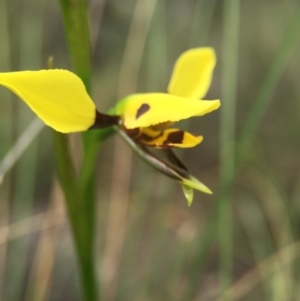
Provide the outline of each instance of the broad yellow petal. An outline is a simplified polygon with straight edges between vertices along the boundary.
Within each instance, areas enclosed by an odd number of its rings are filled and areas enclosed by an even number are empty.
[[[186,148],[193,147],[200,143],[204,138],[201,136],[195,136],[190,133],[177,129],[167,129],[162,131],[154,130],[150,128],[143,128],[139,137],[138,136],[138,141],[142,144],[149,146],[160,148],[166,148],[173,147]]]
[[[4,73],[0,73],[0,85],[4,86],[9,89],[20,97],[36,114],[40,118],[49,126],[60,132],[73,132],[84,131],[88,129],[94,124],[96,116],[96,108],[86,91],[85,87],[80,78],[70,71],[64,70],[41,70],[39,71],[28,71]]]
[[[204,100],[190,99],[163,93],[148,93],[144,94],[134,94],[120,101],[115,108],[115,114],[122,116],[123,122],[126,128],[131,129],[139,127],[146,127],[169,121],[174,122],[194,116],[198,116],[206,114],[217,109],[220,105],[220,101],[216,100],[208,101]]]
[[[207,92],[210,86],[212,78],[213,70],[215,66],[216,62],[216,56],[214,50],[211,48],[195,48],[197,49],[192,49],[185,52],[180,56],[175,64],[171,78],[168,88],[168,93],[175,95],[188,98],[193,98],[202,99]]]

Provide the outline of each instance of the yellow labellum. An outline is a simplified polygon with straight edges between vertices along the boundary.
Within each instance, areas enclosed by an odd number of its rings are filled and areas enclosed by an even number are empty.
[[[210,86],[212,79],[213,70],[215,66],[216,62],[216,56],[214,50],[211,48],[195,48],[197,49],[192,49],[185,52],[179,57],[175,64],[171,78],[168,88],[168,93],[179,96],[187,98],[193,98],[202,99],[206,94]]]
[[[150,146],[161,148],[171,147],[188,148],[193,147],[197,145],[202,142],[203,138],[202,136],[195,136],[188,132],[173,128],[162,130],[161,131],[148,128],[143,128],[140,136],[138,139],[139,142],[145,145]]]
[[[214,100],[210,101],[185,98],[164,93],[147,93],[145,94],[134,94],[124,99],[117,104],[114,113],[122,116],[124,125],[127,129],[131,129],[141,127],[146,127],[168,121],[174,122],[194,116],[198,116],[206,114],[217,109],[220,105],[220,100]]]
[[[4,86],[16,94],[49,126],[60,132],[66,133],[71,132],[85,131],[94,124],[96,113],[96,108],[86,91],[85,87],[80,78],[70,71],[53,69],[55,70],[26,71],[6,73],[0,73],[0,85]]]

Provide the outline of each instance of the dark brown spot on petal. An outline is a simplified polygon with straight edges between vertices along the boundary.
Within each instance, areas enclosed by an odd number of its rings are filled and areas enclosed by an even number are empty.
[[[144,105],[143,103],[137,111],[136,116],[135,118],[137,119],[148,111],[149,111],[150,107],[150,105],[146,103],[144,103]]]
[[[94,123],[89,129],[98,129],[105,128],[111,126],[120,124],[121,118],[120,120],[120,116],[113,115],[109,115],[101,113],[96,110],[95,120]]]
[[[164,142],[163,144],[167,144],[165,145],[172,144],[181,144],[183,142],[184,136],[184,131],[180,130],[173,132],[169,134],[167,138]]]

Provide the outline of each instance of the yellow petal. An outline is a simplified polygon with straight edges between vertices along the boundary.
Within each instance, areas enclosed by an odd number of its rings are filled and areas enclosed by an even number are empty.
[[[188,98],[193,98],[202,99],[207,92],[210,86],[212,78],[213,70],[215,66],[216,62],[216,58],[214,50],[211,48],[195,48],[197,49],[192,49],[185,52],[180,56],[175,64],[171,78],[168,88],[168,93],[175,95]]]
[[[96,117],[96,108],[86,91],[85,87],[80,78],[70,71],[64,70],[42,70],[38,71],[28,71],[5,73],[0,73],[0,85],[4,86],[9,89],[20,97],[36,114],[40,118],[49,126],[60,132],[73,132],[84,131],[93,125]]]
[[[175,129],[168,129],[161,131],[155,130],[148,128],[143,128],[140,135],[138,139],[139,142],[145,145],[160,148],[166,148],[173,147],[186,148],[193,147],[200,143],[204,138],[201,136],[195,136],[190,133],[181,130]]]
[[[148,93],[144,94],[134,94],[120,101],[117,105],[114,113],[122,116],[123,122],[126,128],[131,129],[139,127],[146,127],[169,121],[174,122],[194,116],[198,116],[206,114],[217,109],[220,105],[220,101],[216,100],[208,101],[204,100],[190,99],[163,93]]]

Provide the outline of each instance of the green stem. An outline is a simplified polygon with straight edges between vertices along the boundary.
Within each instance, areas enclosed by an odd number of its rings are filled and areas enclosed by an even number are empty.
[[[94,165],[100,142],[95,141],[93,132],[87,132],[83,134],[84,146],[84,157],[81,171],[78,178],[74,179],[75,171],[73,167],[66,171],[61,170],[72,166],[70,154],[67,144],[67,138],[55,133],[58,165],[61,174],[60,179],[65,195],[71,226],[74,236],[76,250],[79,262],[83,291],[86,301],[97,301],[97,282],[95,270],[95,260],[94,255],[96,210],[95,193],[95,172]],[[88,92],[90,89],[90,75],[91,71],[90,54],[90,42],[87,4],[87,0],[59,0],[61,7],[71,60],[75,73],[83,80]]]
[[[71,224],[75,246],[79,261],[81,273],[81,277],[85,299],[86,300],[93,301],[97,300],[95,269],[93,250],[93,236],[88,235],[91,230],[91,223],[87,220],[83,210],[79,204],[83,204],[81,201],[85,199],[81,192],[80,186],[77,183],[77,177],[70,153],[69,145],[67,136],[58,132],[54,132],[54,143],[56,155],[57,169],[58,176],[65,196],[67,210]]]
[[[71,59],[73,68],[75,69],[75,73],[82,79],[88,91],[90,90],[90,75],[91,71],[90,54],[90,44],[89,29],[87,9],[87,4],[86,0],[60,0],[61,9],[63,14],[63,18],[68,44]]]
[[[95,130],[91,132],[90,145],[85,156],[85,158],[82,165],[79,177],[79,185],[81,185],[82,191],[88,189],[89,184],[87,184],[94,180],[93,179],[95,175],[94,170],[96,158],[99,152],[99,150],[101,143],[115,133],[115,131],[113,127],[112,127],[101,130]]]

